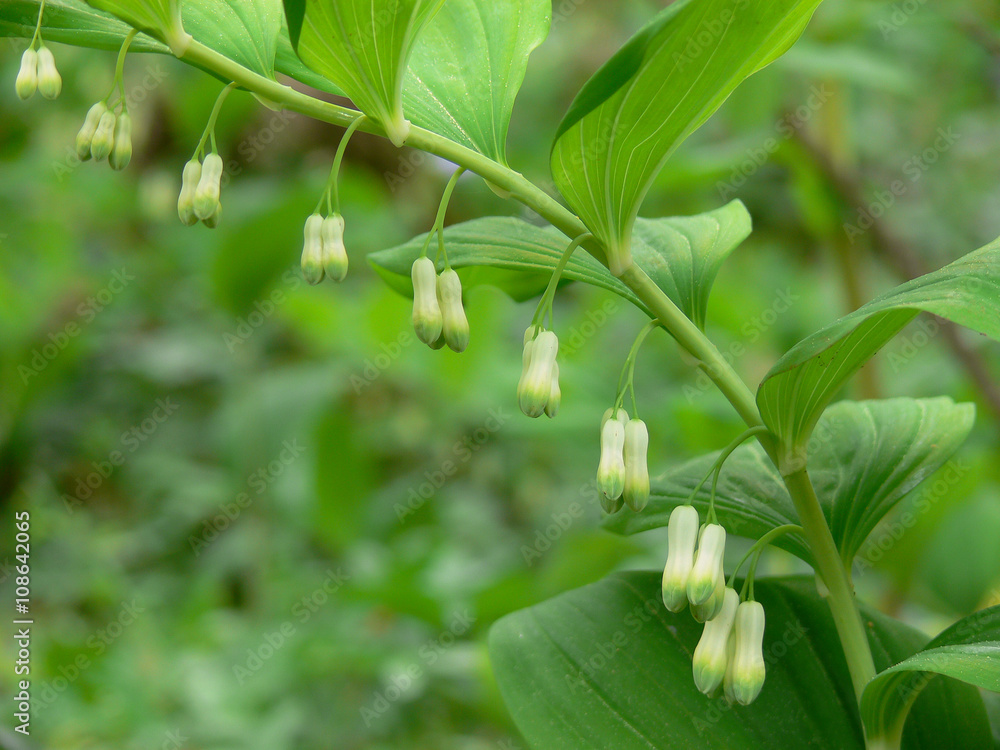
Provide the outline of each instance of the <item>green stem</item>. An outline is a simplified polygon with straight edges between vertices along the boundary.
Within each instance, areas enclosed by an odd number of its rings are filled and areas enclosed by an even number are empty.
[[[757,550],[761,550],[770,544],[776,539],[785,534],[796,532],[802,532],[802,527],[795,524],[789,524],[773,528],[751,545],[734,569],[729,579],[728,586],[732,588],[739,571],[752,554]]]
[[[124,89],[123,77],[124,63],[130,46],[133,40],[138,33],[137,29],[132,29],[126,36],[120,49],[117,58],[115,72],[111,90],[104,101],[108,102],[114,93],[116,88],[120,88],[123,107],[123,112],[127,112],[127,104]]]
[[[460,167],[451,176],[443,192],[435,218],[431,229],[427,235],[422,249],[421,256],[426,257],[430,242],[436,232],[439,240],[439,248],[438,255],[445,254],[446,268],[450,268],[444,248],[443,231],[444,220],[451,197],[459,179],[466,171],[465,167]]]
[[[348,143],[355,132],[366,117],[362,115],[352,122],[347,128],[343,134],[337,150],[335,156],[327,186],[327,193],[332,196],[332,202],[335,213],[340,214],[339,181],[339,174]]]
[[[543,321],[545,311],[551,306],[554,299],[558,284],[567,265],[575,250],[588,240],[593,239],[593,235],[589,233],[584,233],[571,241],[564,251],[557,264],[546,288],[539,302],[532,320],[532,325],[538,325]]]
[[[205,129],[193,155],[193,159],[198,159],[209,139],[211,139],[212,151],[214,154],[217,150],[215,140],[215,126],[223,104],[231,90],[236,86],[235,82],[231,82],[219,94],[211,112]]]
[[[784,479],[798,512],[818,571],[829,589],[829,602],[858,697],[865,684],[875,675],[870,649],[849,579],[807,473],[803,470]],[[749,427],[762,427],[763,423],[752,392],[709,339],[638,266],[632,265],[619,277],[685,350],[695,358]],[[441,157],[478,174],[541,216],[569,238],[577,237],[589,231],[580,219],[520,174],[477,152],[424,129],[412,126],[406,145]],[[293,111],[342,127],[350,125],[360,114],[356,111],[321,101],[251,71],[192,39],[180,56],[187,61],[213,71]],[[595,239],[581,245],[600,261],[607,264],[606,253]],[[774,462],[778,447],[769,434],[762,434],[757,437]],[[384,130],[369,118],[360,127],[368,132],[385,135]]]
[[[34,49],[40,37],[40,34],[45,6],[45,0],[42,0],[40,4],[38,16],[34,33],[29,45],[29,49]]]

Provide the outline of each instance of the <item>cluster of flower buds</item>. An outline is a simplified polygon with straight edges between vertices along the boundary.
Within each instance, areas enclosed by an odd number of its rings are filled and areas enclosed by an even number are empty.
[[[48,99],[54,99],[59,96],[62,86],[62,80],[56,66],[53,54],[49,48],[41,42],[37,50],[30,46],[23,54],[20,68],[15,83],[16,93],[20,99],[26,100],[32,97],[36,90],[44,97]]]
[[[414,261],[411,270],[414,298],[412,320],[418,338],[433,349],[439,349],[446,345],[455,352],[462,352],[468,347],[470,330],[462,299],[462,284],[457,272],[447,267],[441,274],[437,274],[435,263],[429,257],[420,257]]]
[[[647,461],[648,433],[645,423],[639,419],[630,419],[626,411],[620,408],[607,410],[602,420],[601,433],[601,454],[597,477],[597,483],[603,508],[606,513],[612,514],[618,512],[625,503],[635,512],[640,512],[648,503],[650,488]]]
[[[327,276],[338,282],[342,281],[346,276],[348,268],[348,258],[344,242],[345,223],[343,217],[338,213],[325,217],[318,213],[313,213],[307,219],[304,226],[304,241],[301,259],[301,267],[305,278],[309,284],[318,284]]]
[[[193,159],[186,163],[182,172],[182,184],[178,199],[177,208],[180,220],[187,226],[192,226],[200,220],[209,228],[216,228],[221,220],[222,209],[220,199],[223,162],[218,154],[212,153],[205,157],[204,162]]]
[[[662,579],[662,593],[665,606],[672,612],[680,612],[690,603],[693,618],[706,624],[693,656],[693,675],[697,689],[709,696],[723,683],[727,700],[745,705],[752,703],[760,693],[765,679],[765,666],[763,656],[764,609],[757,601],[740,601],[740,594],[726,586],[723,566],[726,532],[719,524],[707,524],[701,528],[697,510],[687,504],[673,509],[668,526],[669,552]]]
[[[111,167],[116,170],[123,170],[130,161],[132,154],[132,120],[128,112],[123,110],[119,115],[114,110],[109,109],[106,102],[102,100],[91,107],[76,138],[76,154],[83,162],[92,158],[97,161],[107,158]]]
[[[559,344],[556,334],[533,324],[525,330],[522,363],[522,371],[517,390],[519,407],[527,417],[538,418],[544,413],[551,418],[555,417],[561,404],[561,390],[559,386],[559,367],[556,360]]]

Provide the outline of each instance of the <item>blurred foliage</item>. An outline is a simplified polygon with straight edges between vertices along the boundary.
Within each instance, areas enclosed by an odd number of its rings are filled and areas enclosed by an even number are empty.
[[[365,265],[364,255],[427,231],[448,165],[362,134],[352,143],[342,189],[352,270],[345,284],[308,288],[297,274],[302,224],[322,188],[340,133],[302,117],[271,112],[246,95],[230,97],[218,133],[231,179],[224,189],[225,219],[216,231],[180,226],[173,211],[181,172],[221,84],[166,58],[131,56],[126,67],[137,131],[134,163],[122,174],[71,159],[70,144],[84,112],[110,85],[114,55],[54,46],[66,86],[58,102],[18,102],[12,88],[22,44],[0,39],[0,510],[8,530],[15,509],[31,508],[36,713],[31,748],[423,748],[470,750],[520,746],[491,678],[483,637],[495,618],[619,569],[661,566],[666,538],[657,532],[626,541],[601,531],[592,479],[598,450],[595,425],[611,399],[621,361],[643,317],[606,292],[572,285],[557,300],[564,401],[559,420],[531,422],[515,410],[521,334],[534,308],[481,288],[468,300],[473,342],[461,357],[414,344],[407,301],[392,294]],[[755,233],[722,269],[709,310],[709,330],[752,383],[795,341],[899,280],[869,233],[849,244],[842,225],[858,218],[791,124],[875,194],[898,178],[908,186],[882,220],[929,269],[991,241],[1000,230],[1000,11],[988,0],[919,5],[911,15],[884,1],[828,2],[793,52],[749,81],[673,158],[644,207],[648,216],[695,213],[741,197],[755,218]],[[922,486],[872,537],[881,544],[855,582],[866,597],[931,632],[999,595],[997,418],[943,342],[916,325],[875,360],[850,396],[949,395],[979,404],[978,426],[955,462]],[[533,57],[511,130],[510,163],[544,185],[553,129],[578,87],[662,2],[556,2],[552,37]],[[650,459],[665,466],[726,444],[740,429],[726,402],[692,375],[666,337],[652,337],[639,359],[636,381],[651,436]],[[461,182],[448,221],[520,212],[470,176]],[[960,136],[932,162],[919,161],[943,127]],[[996,348],[968,337],[995,380],[1000,372]],[[769,569],[784,572],[795,564],[776,552]],[[12,556],[10,534],[4,534],[0,563]],[[3,599],[10,602],[12,578],[4,567]]]

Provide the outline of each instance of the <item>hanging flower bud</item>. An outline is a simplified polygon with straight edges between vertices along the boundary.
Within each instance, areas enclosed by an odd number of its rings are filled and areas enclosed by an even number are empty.
[[[84,122],[76,138],[76,152],[81,161],[88,161],[91,157],[91,145],[99,123],[103,115],[107,110],[105,102],[98,102],[89,109]]]
[[[132,142],[131,138],[132,128],[132,118],[127,112],[123,112],[118,116],[114,131],[114,143],[109,158],[109,163],[112,168],[119,171],[124,169],[130,161],[132,154]]]
[[[691,505],[677,506],[672,512],[668,524],[668,555],[662,579],[662,596],[666,608],[672,612],[681,612],[687,604],[687,584],[693,564],[694,554],[699,532],[700,522],[698,511]]]
[[[43,45],[39,49],[37,55],[37,62],[38,90],[45,99],[55,100],[59,95],[62,88],[62,80],[56,66],[53,54],[49,48]]]
[[[602,418],[601,425],[601,429],[603,430],[605,423],[613,416],[624,425],[627,424],[630,419],[626,410],[622,408],[618,408],[616,412],[614,408],[608,408],[605,412]]]
[[[689,602],[693,605],[703,604],[709,600],[724,578],[723,564],[726,536],[725,528],[718,524],[708,524],[702,529],[699,539],[699,543],[693,567],[688,581],[687,590]]]
[[[194,212],[193,202],[196,189],[201,176],[202,164],[196,159],[192,159],[185,164],[182,174],[182,184],[178,199],[177,209],[180,220],[187,226],[192,226],[197,223],[198,219]]]
[[[210,217],[214,212],[219,203],[221,188],[221,179],[224,168],[222,158],[217,154],[213,153],[206,156],[202,165],[202,172],[194,194],[193,204],[194,212],[198,219],[204,220]]]
[[[304,226],[304,240],[300,263],[303,275],[309,284],[319,284],[324,278],[321,231],[324,220],[320,213],[313,213],[307,219]]]
[[[545,414],[550,418],[556,418],[561,404],[561,390],[559,384],[559,366],[557,361],[553,366],[552,380],[550,393],[548,401],[545,407]]]
[[[212,229],[218,227],[221,222],[222,214],[222,208],[221,203],[218,204],[214,213],[202,222],[207,228]]]
[[[445,269],[437,279],[437,294],[443,322],[443,335],[448,346],[455,352],[462,352],[467,348],[470,335],[469,324],[464,309],[462,298],[462,286],[458,274],[452,269]]]
[[[92,140],[91,145],[91,155],[96,161],[100,161],[106,158],[110,153],[114,144],[114,133],[117,117],[113,111],[107,110],[102,114]]]
[[[714,590],[708,600],[700,604],[691,604],[691,611],[692,617],[698,622],[703,623],[708,622],[716,618],[721,611],[724,604],[726,584],[720,570],[720,576]]]
[[[437,295],[437,276],[434,262],[425,256],[414,261],[411,271],[411,275],[414,291],[413,324],[418,337],[423,342],[428,345],[433,345],[442,334],[443,321]]]
[[[524,335],[524,342],[522,358],[522,369],[517,388],[518,397],[520,400],[520,395],[524,387],[531,363],[531,357],[534,344],[534,339],[536,335],[541,329],[539,326],[533,325],[527,328]]]
[[[765,615],[762,605],[755,601],[748,601],[740,604],[737,610],[732,638],[732,652],[725,676],[725,690],[727,698],[745,706],[751,704],[758,696],[763,686],[766,671],[763,653],[763,640],[765,624]]]
[[[33,96],[36,90],[38,83],[38,53],[33,49],[28,48],[22,55],[21,64],[15,83],[15,89],[18,97],[23,100],[27,100]]]
[[[726,673],[728,661],[728,645],[739,602],[739,595],[733,588],[726,588],[724,592],[724,603],[718,616],[706,623],[700,640],[693,654],[693,675],[696,686],[703,693],[708,695],[715,691],[722,683]]]
[[[601,498],[602,506],[606,512],[611,513],[617,512],[621,505],[619,501],[624,488],[625,472],[623,453],[625,434],[625,426],[616,419],[609,419],[604,425],[601,432],[601,456],[597,476],[597,483]]]
[[[526,374],[519,389],[518,398],[521,411],[532,419],[543,415],[552,390],[554,368],[558,351],[558,338],[554,332],[548,330],[540,332],[531,344],[531,360]]]
[[[325,274],[335,281],[340,282],[345,278],[348,270],[348,258],[343,240],[345,224],[343,217],[339,214],[334,214],[323,219],[320,232],[322,248],[322,263]]]
[[[623,455],[625,468],[625,475],[623,495],[625,503],[635,512],[639,512],[644,509],[648,501],[650,493],[650,486],[647,462],[648,432],[645,423],[638,419],[631,419],[625,426],[625,434]]]

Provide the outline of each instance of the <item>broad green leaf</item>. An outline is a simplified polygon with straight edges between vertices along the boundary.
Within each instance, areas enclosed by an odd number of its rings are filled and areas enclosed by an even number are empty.
[[[844,560],[850,562],[882,518],[911,490],[950,459],[972,429],[975,408],[970,404],[956,404],[948,398],[903,399],[857,402],[846,401],[835,404],[820,419],[808,457],[809,470],[828,523]],[[719,483],[715,507],[721,522],[731,533],[756,539],[774,527],[797,522],[797,513],[777,470],[757,443],[739,447],[726,462]],[[605,526],[611,531],[627,535],[667,525],[671,510],[684,503],[718,457],[718,452],[689,461],[652,480],[650,502],[642,514],[620,513],[606,519]],[[804,560],[811,561],[806,541],[795,535],[785,535],[775,543]],[[704,514],[710,500],[710,482],[697,495],[693,504]]]
[[[710,288],[723,261],[750,232],[750,217],[742,203],[735,201],[719,209],[697,216],[637,220],[634,253],[650,276],[691,319],[702,325],[706,312]],[[515,218],[495,217],[475,220],[449,227],[445,230],[445,242],[450,262],[459,271],[467,285],[486,284],[497,286],[518,300],[528,299],[542,292],[568,243],[566,237],[551,227],[541,228]],[[426,235],[421,235],[398,247],[370,254],[368,260],[390,285],[402,294],[411,295],[410,268],[421,249]],[[604,266],[582,250],[573,255],[564,273],[564,279],[584,282],[613,291],[643,309],[643,305],[626,286],[610,274]]]
[[[409,127],[402,108],[402,89],[408,60],[419,33],[439,9],[445,0],[395,0],[391,4],[374,0],[284,0],[291,41],[300,58],[311,68],[333,82],[351,98],[361,111],[382,125],[390,139],[398,146],[405,141]]]
[[[41,28],[42,37],[47,41],[101,49],[118,50],[132,27],[111,15],[89,6],[82,0],[47,0]],[[30,38],[34,33],[40,2],[36,0],[9,0],[0,5],[0,36]],[[150,52],[169,53],[168,47],[144,34],[138,34],[132,43],[130,49],[137,52]]]
[[[937,685],[942,681],[931,681],[934,676],[941,675],[995,692],[1000,692],[1000,607],[994,607],[974,614],[960,621],[934,639],[921,651],[878,674],[865,688],[861,703],[861,712],[868,735],[892,740],[900,735],[915,699],[931,685]],[[951,747],[961,746],[952,742]]]
[[[719,748],[862,750],[864,745],[857,703],[826,601],[817,596],[813,579],[759,579],[754,587],[768,618],[764,646],[768,673],[760,698],[750,707],[729,706],[722,696],[707,698],[693,687],[691,656],[703,628],[688,613],[670,614],[661,603],[659,572],[630,572],[615,575],[501,619],[490,631],[490,655],[501,692],[515,722],[531,747],[541,750],[657,750],[661,748]],[[990,747],[990,726],[979,694],[968,686],[938,682],[921,695],[904,737],[903,748]],[[883,668],[911,654],[927,641],[921,634],[872,610],[863,610],[876,665]]]
[[[281,0],[199,0],[195,2],[184,2],[182,8],[182,19],[184,28],[193,38],[252,71],[270,78],[274,78],[276,54],[283,16]]]
[[[176,41],[182,33],[181,8],[181,0],[87,0],[88,3],[96,8],[110,13],[134,27],[147,33],[168,45]]]
[[[523,81],[529,55],[547,36],[551,19],[551,3],[547,0],[448,0],[421,34],[412,55],[403,91],[404,110],[414,123],[477,151],[506,165],[506,139],[515,99]]]
[[[791,471],[800,460],[800,454],[822,412],[849,378],[921,311],[933,313],[1000,341],[1000,239],[937,271],[909,282],[883,295],[800,342],[784,355],[765,377],[758,390],[757,401],[764,422],[779,438],[785,449],[778,458],[782,465]]]
[[[709,117],[744,79],[781,55],[802,32],[820,0],[679,0],[665,9],[608,61],[578,94],[558,130],[550,159],[554,180],[569,204],[609,251],[609,259],[627,254],[632,241],[633,225],[641,203],[655,176],[676,147]]]

